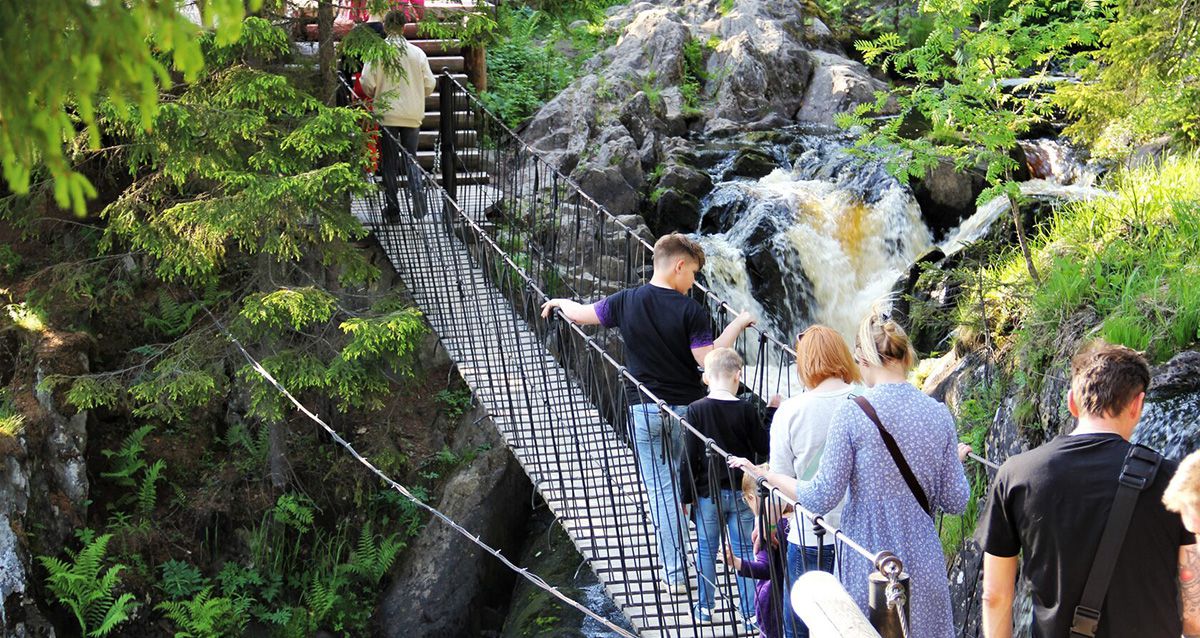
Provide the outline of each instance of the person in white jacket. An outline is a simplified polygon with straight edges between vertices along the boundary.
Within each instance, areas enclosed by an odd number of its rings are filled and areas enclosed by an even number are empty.
[[[772,424],[770,434],[770,470],[800,480],[811,480],[819,467],[833,413],[851,397],[863,393],[861,373],[843,337],[833,329],[820,325],[813,325],[799,335],[796,344],[798,376],[806,388],[804,393],[786,400],[780,405]],[[808,529],[803,519],[798,517],[788,532],[788,583],[793,582],[806,571],[817,570],[832,572],[835,547],[832,534],[826,534],[819,540],[813,529]],[[794,615],[784,614],[784,633],[789,638],[807,638],[809,634],[804,624]],[[840,526],[840,515],[845,500],[824,516],[832,526]]]
[[[425,111],[425,98],[433,93],[436,83],[426,55],[421,49],[407,41],[403,35],[406,19],[404,10],[391,10],[385,16],[383,22],[388,42],[397,48],[398,59],[395,64],[382,64],[376,61],[369,61],[364,65],[360,82],[366,94],[374,99],[375,109],[383,126],[381,137],[381,162],[387,205],[384,212],[385,220],[393,223],[399,220],[398,177],[400,162],[404,163],[408,186],[412,201],[410,212],[417,218],[423,217],[425,213],[420,173],[416,166],[419,132]],[[401,145],[406,152],[402,154]]]

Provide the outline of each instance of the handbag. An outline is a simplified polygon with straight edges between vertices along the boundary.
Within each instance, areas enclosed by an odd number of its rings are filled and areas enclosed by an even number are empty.
[[[911,492],[925,512],[932,518],[933,514],[927,497],[911,468],[905,459],[895,439],[883,426],[874,408],[864,396],[856,396],[851,399],[859,406],[866,415],[876,426],[895,464],[903,477]]]

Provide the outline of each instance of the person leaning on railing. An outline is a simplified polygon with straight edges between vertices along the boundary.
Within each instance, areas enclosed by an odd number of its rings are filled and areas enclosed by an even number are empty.
[[[796,367],[799,378],[805,387],[805,392],[785,400],[780,406],[770,429],[770,470],[799,480],[810,480],[815,476],[824,450],[833,414],[852,397],[863,393],[861,374],[843,337],[833,329],[822,325],[812,325],[796,337]],[[826,534],[819,540],[811,530],[801,530],[804,524],[792,526],[787,535],[788,581],[793,582],[809,570],[833,571],[835,547],[833,534]],[[787,638],[809,638],[808,628],[793,614],[788,613],[783,619]],[[830,525],[839,527],[844,500],[824,516]]]
[[[970,491],[962,461],[971,448],[958,443],[955,422],[947,407],[924,394],[905,379],[916,357],[904,330],[884,312],[876,310],[861,323],[854,355],[869,389],[860,397],[847,401],[835,411],[817,473],[809,482],[771,471],[766,479],[806,510],[825,515],[845,498],[841,530],[861,545],[889,550],[903,559],[910,581],[909,636],[923,638],[951,638],[955,636],[944,555],[933,516],[937,510],[955,514],[964,512]],[[842,560],[843,585],[865,613],[868,600],[868,577],[875,566],[851,556]],[[734,458],[730,465],[746,468],[748,461]],[[893,454],[885,437],[890,437],[897,451]]]
[[[1033,596],[1032,635],[1036,638],[1095,636],[1101,638],[1174,638],[1199,631],[1200,617],[1181,616],[1179,578],[1192,577],[1191,600],[1185,600],[1183,612],[1195,612],[1200,604],[1195,585],[1195,537],[1188,533],[1179,515],[1168,511],[1161,500],[1177,464],[1130,442],[1141,413],[1150,375],[1146,359],[1128,347],[1095,342],[1074,356],[1066,407],[1079,420],[1075,429],[1030,451],[1011,457],[1002,465],[992,485],[982,523],[984,635],[990,638],[1007,638],[1013,635],[1012,609],[1019,555],[1023,556],[1022,574],[1030,583]]]
[[[688,294],[705,259],[702,246],[679,232],[661,237],[653,247],[653,274],[650,283],[620,291],[593,304],[582,304],[569,299],[553,298],[541,306],[544,318],[557,308],[571,322],[619,328],[625,345],[627,371],[677,415],[684,415],[687,405],[706,396],[699,367],[713,347],[731,347],[740,333],[754,322],[751,314],[741,313],[714,341],[708,312]],[[663,566],[662,579],[667,593],[684,596],[689,590],[685,556],[687,545],[679,489],[679,470],[684,441],[679,421],[666,415],[636,385],[626,380],[625,388],[628,399],[637,467],[647,493]]]

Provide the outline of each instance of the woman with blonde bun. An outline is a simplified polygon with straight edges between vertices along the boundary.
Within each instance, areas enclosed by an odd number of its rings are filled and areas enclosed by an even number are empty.
[[[948,409],[906,381],[916,357],[903,328],[884,311],[876,310],[860,324],[854,355],[868,389],[861,396],[845,402],[834,413],[816,476],[811,481],[800,481],[781,473],[770,472],[767,479],[806,509],[824,515],[846,498],[841,515],[842,531],[869,549],[891,551],[901,558],[910,577],[908,635],[926,638],[951,638],[955,635],[943,552],[933,517],[938,510],[954,514],[964,512],[970,493],[962,462],[970,448],[958,443],[955,423]],[[840,554],[842,583],[864,611],[868,608],[868,577],[874,566],[857,554]],[[731,466],[749,467],[744,459],[731,459]],[[891,452],[885,438],[890,437],[897,453]]]

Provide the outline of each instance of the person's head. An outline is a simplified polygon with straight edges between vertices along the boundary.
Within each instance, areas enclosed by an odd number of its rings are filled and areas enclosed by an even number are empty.
[[[732,392],[736,392],[740,382],[743,361],[740,355],[732,348],[721,347],[712,349],[705,357],[704,366],[703,381],[712,389],[723,389]]]
[[[868,385],[874,385],[880,374],[885,371],[904,375],[912,367],[916,359],[916,354],[903,327],[891,318],[890,313],[876,307],[860,324],[857,336],[854,356],[861,369],[863,377]]]
[[[393,9],[386,13],[383,20],[384,31],[389,35],[403,35],[404,26],[407,22],[404,10]]]
[[[838,378],[847,383],[861,382],[863,378],[843,337],[833,329],[818,324],[811,326],[797,336],[796,351],[797,357],[796,361],[797,373],[802,383],[810,390],[829,378]]]
[[[1128,347],[1096,341],[1084,347],[1072,360],[1070,389],[1068,393],[1068,407],[1072,415],[1082,421],[1103,425],[1127,438],[1132,435],[1133,429],[1140,417],[1146,390],[1150,379],[1149,367],[1143,356]]]
[[[743,500],[756,517],[759,513],[760,501],[758,493],[757,478],[749,472],[743,472],[741,485]],[[763,464],[754,467],[754,473],[760,476],[764,476],[769,472],[770,468],[768,464]]]
[[[1200,536],[1200,450],[1191,454],[1182,461],[1163,495],[1163,503],[1169,511],[1180,513],[1184,523],[1189,531]]]
[[[695,274],[704,267],[705,257],[703,248],[695,241],[680,233],[672,233],[659,238],[656,242],[653,249],[654,276],[680,293],[686,294],[695,282]]]

